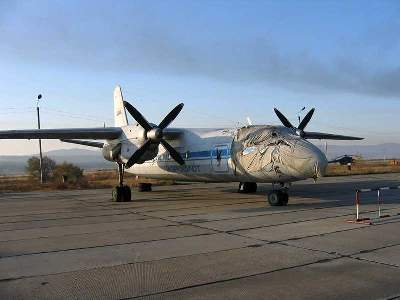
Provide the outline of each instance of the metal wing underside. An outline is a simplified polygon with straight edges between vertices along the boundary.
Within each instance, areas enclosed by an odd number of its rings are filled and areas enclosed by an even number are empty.
[[[52,129],[40,129],[16,130],[12,130],[0,131],[0,139],[83,139],[104,140],[108,140],[117,139],[122,133],[122,129],[118,127],[107,127],[105,128],[74,128]]]

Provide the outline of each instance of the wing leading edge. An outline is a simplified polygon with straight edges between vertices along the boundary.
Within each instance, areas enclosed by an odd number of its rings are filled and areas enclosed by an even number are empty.
[[[117,139],[122,133],[122,129],[118,127],[108,127],[104,128],[74,128],[52,129],[40,129],[18,130],[10,130],[0,131],[0,139],[91,139],[106,140]]]

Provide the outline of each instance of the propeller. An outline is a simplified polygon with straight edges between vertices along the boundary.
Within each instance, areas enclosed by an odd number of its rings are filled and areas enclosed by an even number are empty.
[[[158,126],[152,125],[148,122],[142,114],[128,102],[124,100],[124,105],[130,114],[138,123],[145,131],[146,140],[142,146],[131,156],[126,164],[125,163],[126,168],[129,168],[138,162],[140,159],[152,145],[161,143],[165,149],[169,152],[171,156],[178,164],[182,165],[186,164],[181,156],[163,137],[163,130],[169,126],[175,119],[179,114],[183,108],[184,104],[182,103],[176,106],[161,122]]]
[[[315,108],[312,108],[306,115],[300,123],[298,127],[293,126],[291,123],[278,109],[274,108],[276,114],[284,126],[288,128],[294,129],[299,136],[306,139],[319,139],[342,140],[361,140],[364,138],[357,137],[347,136],[332,134],[316,132],[308,132],[304,131],[311,119],[315,111]]]
[[[314,113],[315,109],[313,108],[309,111],[300,123],[298,127],[297,128],[291,124],[291,123],[278,109],[274,108],[274,110],[276,114],[282,123],[285,127],[295,129],[298,135],[302,136],[303,138],[305,134],[304,130],[310,121]]]

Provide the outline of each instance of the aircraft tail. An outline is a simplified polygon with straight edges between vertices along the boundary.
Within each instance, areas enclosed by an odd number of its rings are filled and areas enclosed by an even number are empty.
[[[122,91],[120,86],[116,86],[114,90],[114,125],[117,127],[122,127],[128,125],[128,122],[126,113],[125,108],[123,102],[123,98]]]

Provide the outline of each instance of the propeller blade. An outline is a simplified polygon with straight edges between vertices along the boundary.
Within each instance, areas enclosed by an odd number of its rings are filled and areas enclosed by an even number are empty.
[[[151,144],[151,140],[147,140],[139,149],[135,151],[133,155],[130,157],[128,161],[125,165],[126,168],[130,168],[131,167],[136,163],[138,162],[141,157],[148,149]]]
[[[278,109],[274,108],[274,110],[276,114],[284,126],[290,128],[295,128],[290,122]]]
[[[346,136],[342,135],[332,134],[317,132],[304,132],[303,135],[304,133],[303,137],[307,139],[317,139],[322,140],[320,139],[331,140],[361,140],[365,139],[360,137]]]
[[[185,104],[181,103],[175,107],[161,122],[158,127],[161,129],[164,129],[170,125],[178,115],[181,111],[184,105]]]
[[[300,124],[299,123],[298,129],[303,130],[305,129],[312,117],[315,110],[315,108],[312,108],[303,119]]]
[[[179,164],[182,165],[186,164],[185,163],[183,159],[179,153],[167,142],[165,140],[161,140],[162,145],[164,146],[166,150],[170,153],[171,157]]]
[[[140,126],[141,126],[147,131],[148,131],[152,129],[152,127],[149,123],[137,109],[132,106],[129,102],[125,101],[123,102],[125,107],[133,118],[138,122]]]

